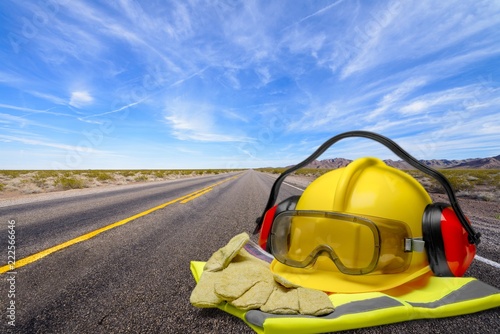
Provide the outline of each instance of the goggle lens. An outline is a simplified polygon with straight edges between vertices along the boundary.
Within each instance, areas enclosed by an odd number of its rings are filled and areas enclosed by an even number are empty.
[[[353,275],[366,274],[385,267],[384,273],[405,271],[412,254],[404,251],[404,240],[409,237],[409,230],[404,223],[392,221],[376,221],[363,217],[332,212],[314,211],[287,211],[277,216],[272,227],[270,240],[275,258],[280,262],[293,267],[304,268],[313,265],[317,258],[322,255],[328,256],[342,273]]]

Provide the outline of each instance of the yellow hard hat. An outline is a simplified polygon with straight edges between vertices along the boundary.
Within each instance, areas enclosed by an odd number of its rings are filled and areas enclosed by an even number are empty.
[[[426,254],[423,249],[422,215],[428,205],[432,203],[431,198],[419,182],[403,171],[387,166],[384,162],[376,158],[362,158],[351,162],[348,166],[331,171],[318,178],[309,185],[299,199],[294,210],[277,216],[273,227],[276,243],[272,245],[273,254],[276,258],[271,265],[272,271],[298,285],[330,292],[353,293],[388,290],[431,272]],[[279,238],[281,232],[285,237]]]

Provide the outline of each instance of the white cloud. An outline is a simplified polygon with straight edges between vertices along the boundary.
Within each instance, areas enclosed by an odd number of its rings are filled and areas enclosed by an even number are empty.
[[[498,3],[487,1],[479,1],[441,2],[437,5],[434,1],[398,2],[389,1],[380,8],[391,15],[383,15],[391,20],[384,20],[382,25],[380,20],[375,20],[373,13],[364,17],[365,21],[358,23],[360,30],[353,29],[347,38],[352,41],[359,39],[360,32],[365,31],[370,26],[370,22],[378,23],[378,29],[368,29],[366,35],[365,42],[357,46],[355,54],[344,67],[342,71],[342,78],[346,78],[355,73],[371,69],[377,66],[407,60],[417,59],[443,50],[449,47],[461,44],[468,47],[461,47],[460,54],[465,55],[485,49],[498,44],[498,35],[486,33],[481,40],[467,42],[471,37],[480,32],[498,28],[498,17],[500,12]]]
[[[381,44],[384,43],[384,36],[391,32],[391,25],[396,18],[400,13],[400,5],[396,2],[389,2],[383,4],[358,24],[343,41],[344,45],[342,55],[346,63],[341,73],[341,79],[345,79],[355,72],[361,71],[368,67],[372,66],[375,60],[379,60],[378,55],[381,51]]]
[[[24,114],[23,117],[2,113],[0,113],[0,123],[8,124],[15,126],[10,126],[2,129],[5,133],[9,132],[12,133],[16,131],[16,129],[23,128],[31,128],[35,127],[49,129],[54,133],[56,132],[61,133],[76,133],[70,128],[66,128],[54,126],[52,122],[44,122],[36,121],[31,119]],[[46,111],[40,111],[27,108],[21,108],[9,108],[12,109],[25,111],[29,111],[31,113],[41,113],[49,115],[54,115],[58,117],[63,116],[69,116],[69,115],[58,113],[54,113]],[[5,108],[5,105],[0,104],[0,108]]]
[[[425,85],[428,81],[424,78],[413,78],[399,84],[389,93],[383,96],[382,100],[378,104],[377,108],[370,113],[367,117],[367,119],[373,119],[379,116],[386,111],[391,108],[396,104],[402,102],[400,101],[417,89]]]
[[[78,119],[83,121],[92,123],[94,121],[88,121],[87,119],[89,118],[98,117],[115,113],[122,111],[140,104],[147,100],[150,97],[146,97],[138,101],[134,102],[133,102],[121,107],[113,110],[101,113],[89,115],[88,116],[80,117]],[[102,122],[96,122],[99,124]]]
[[[317,57],[317,53],[323,48],[325,43],[329,39],[325,32],[317,32],[315,33],[296,27],[293,31],[289,32],[281,42],[285,44],[289,48],[292,53],[308,53],[314,57]]]
[[[407,102],[399,110],[402,115],[409,115],[418,114],[424,112],[430,112],[437,111],[442,114],[442,108],[465,110],[469,110],[490,107],[500,107],[500,98],[498,98],[498,89],[490,87],[487,82],[484,82],[465,86],[452,88],[421,95]]]
[[[38,146],[42,146],[60,149],[68,151],[74,151],[88,154],[105,153],[107,152],[97,150],[91,147],[85,146],[76,146],[64,144],[50,142],[36,139],[23,138],[14,136],[4,135],[0,135],[0,139],[7,141],[12,141],[19,142],[25,144]]]
[[[221,132],[216,124],[217,119],[214,112],[214,107],[208,104],[188,102],[178,99],[169,102],[166,108],[166,112],[165,119],[172,128],[172,133],[178,140],[188,140],[208,142],[247,142],[252,141],[248,137],[236,134],[231,134],[232,130],[227,128]]]
[[[7,85],[16,86],[24,83],[24,80],[17,75],[15,74],[3,72],[0,72],[0,83],[9,84]]]
[[[55,96],[51,94],[44,93],[35,91],[30,91],[29,93],[34,96],[38,97],[53,103],[61,105],[65,105],[66,103],[65,99]]]
[[[471,97],[472,95],[470,91],[466,92],[461,88],[459,89],[454,89],[448,90],[441,92],[432,93],[423,95],[411,101],[407,104],[400,108],[400,113],[407,115],[416,114],[424,112],[429,112],[430,109],[436,106],[439,106],[455,104],[462,102]]]
[[[336,101],[332,101],[326,105],[312,106],[302,113],[302,117],[298,118],[298,117],[287,126],[287,130],[290,132],[303,131],[309,132],[310,131],[329,131],[333,126],[338,129],[339,127],[351,123],[352,119],[359,117],[343,106],[337,106],[342,103]],[[290,115],[288,119],[294,119]]]
[[[44,110],[36,109],[25,107],[16,106],[12,105],[4,104],[0,103],[0,108],[2,108],[14,110],[27,112],[34,113],[40,113],[51,114],[61,116],[69,116],[69,115],[61,113],[51,112],[50,109]]]
[[[329,10],[330,9],[340,4],[346,0],[339,0],[320,9],[315,12],[300,19],[297,23],[298,24],[311,18],[315,16],[323,14]]]
[[[77,108],[81,108],[92,103],[94,99],[87,91],[75,91],[71,93],[71,95],[69,103],[70,105]]]
[[[255,70],[261,81],[261,85],[264,86],[268,84],[272,79],[272,77],[270,73],[269,68],[265,67],[257,67]]]

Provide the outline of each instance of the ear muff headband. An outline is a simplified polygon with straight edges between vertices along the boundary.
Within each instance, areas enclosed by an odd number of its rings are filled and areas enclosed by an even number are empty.
[[[387,137],[374,133],[366,131],[351,131],[340,134],[329,139],[323,144],[310,156],[298,164],[286,170],[277,178],[272,187],[268,201],[262,215],[257,220],[257,225],[254,234],[258,233],[262,225],[265,213],[274,205],[278,196],[279,189],[285,177],[310,163],[317,158],[335,143],[343,139],[351,137],[358,137],[371,139],[380,143],[389,149],[399,157],[417,169],[437,180],[443,187],[450,201],[450,204],[458,218],[461,224],[468,233],[468,239],[471,244],[479,244],[480,240],[480,233],[476,232],[468,222],[464,214],[459,205],[454,192],[448,180],[439,172],[423,164],[416,159],[403,149],[396,143]]]

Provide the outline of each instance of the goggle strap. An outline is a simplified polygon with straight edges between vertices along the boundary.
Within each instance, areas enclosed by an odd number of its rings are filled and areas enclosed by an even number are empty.
[[[405,238],[404,241],[404,251],[407,252],[424,252],[425,248],[425,240],[424,242],[422,238]]]

